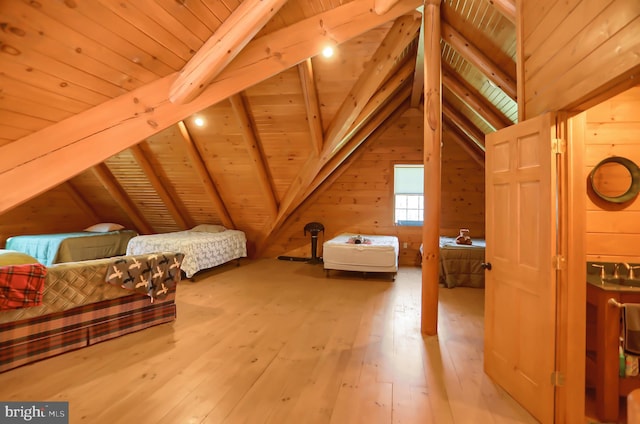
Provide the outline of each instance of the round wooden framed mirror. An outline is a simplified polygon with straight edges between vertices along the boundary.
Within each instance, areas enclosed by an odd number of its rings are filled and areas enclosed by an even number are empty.
[[[591,187],[596,195],[602,199],[614,203],[624,203],[636,197],[640,191],[640,170],[634,162],[626,158],[617,156],[613,156],[603,160],[596,165],[589,175],[589,179]]]

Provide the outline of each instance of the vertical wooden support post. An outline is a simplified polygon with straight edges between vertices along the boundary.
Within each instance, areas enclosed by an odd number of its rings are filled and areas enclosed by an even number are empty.
[[[439,272],[439,238],[441,206],[441,152],[442,130],[441,57],[440,43],[441,33],[440,10],[440,0],[425,0],[423,17],[425,58],[424,115],[424,207],[422,273],[422,291],[421,332],[430,335],[437,335]]]

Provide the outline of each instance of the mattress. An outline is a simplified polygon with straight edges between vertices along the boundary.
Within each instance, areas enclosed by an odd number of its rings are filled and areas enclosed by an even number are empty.
[[[323,261],[325,269],[329,269],[368,272],[396,272],[398,269],[398,263],[399,245],[398,238],[394,236],[376,235],[360,235],[364,243],[358,244],[353,243],[354,237],[358,236],[357,234],[343,233],[323,243]]]
[[[239,230],[227,230],[213,233],[187,230],[175,232],[138,236],[130,239],[126,251],[127,255],[134,255],[168,251],[181,252],[185,255],[181,268],[187,278],[191,278],[196,272],[217,266],[238,258],[247,256],[245,233]]]

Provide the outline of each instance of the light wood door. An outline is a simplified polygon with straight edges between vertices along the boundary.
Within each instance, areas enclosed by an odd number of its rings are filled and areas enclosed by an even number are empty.
[[[555,117],[547,114],[488,135],[486,139],[486,261],[491,264],[491,270],[486,270],[485,313],[485,341],[484,366],[487,374],[542,423],[552,423],[554,418],[554,386],[551,379],[555,366],[556,290],[555,271],[551,261],[556,251],[555,223],[556,215],[555,159],[551,147],[551,138],[555,133]]]

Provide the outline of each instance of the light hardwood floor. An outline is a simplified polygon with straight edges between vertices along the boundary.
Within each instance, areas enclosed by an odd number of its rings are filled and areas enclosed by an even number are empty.
[[[419,326],[421,276],[419,268],[401,268],[395,282],[386,277],[334,272],[326,279],[321,265],[267,259],[224,265],[195,282],[181,281],[177,292],[178,316],[176,321],[0,374],[0,400],[69,401],[71,423],[281,423],[438,423],[532,423],[536,422],[482,372],[483,322],[483,290],[466,288],[440,289],[439,336],[422,337]]]

